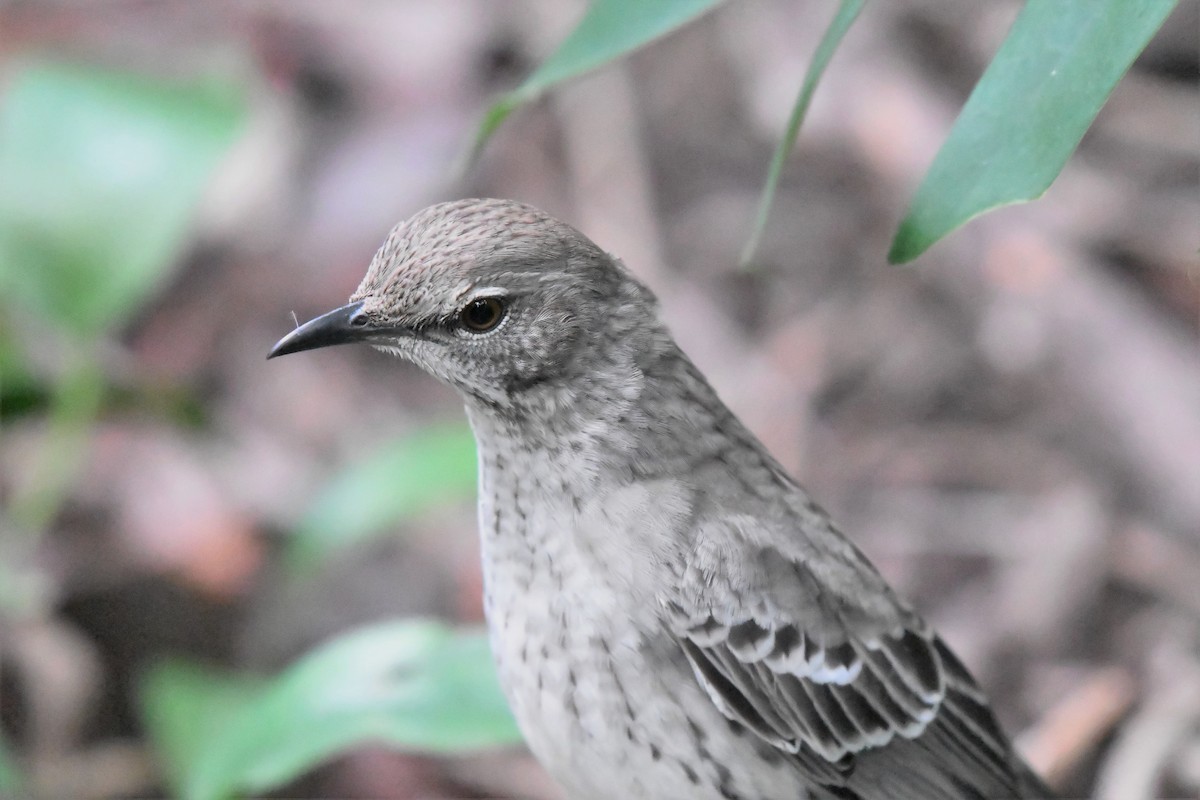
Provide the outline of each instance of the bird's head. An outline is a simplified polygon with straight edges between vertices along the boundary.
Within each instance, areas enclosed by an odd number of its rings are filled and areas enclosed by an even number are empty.
[[[348,304],[301,325],[275,344],[268,358],[336,344],[364,342],[410,360],[471,398],[502,409],[519,403],[522,396],[545,387],[577,385],[577,377],[624,342],[640,318],[653,317],[653,297],[617,263],[576,230],[531,207],[505,200],[471,199],[430,206],[394,228],[370,264],[368,272]]]

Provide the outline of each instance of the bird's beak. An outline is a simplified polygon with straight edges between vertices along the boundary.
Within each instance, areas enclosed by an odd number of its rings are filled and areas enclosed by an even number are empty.
[[[362,310],[362,301],[332,310],[301,325],[277,342],[268,354],[267,359],[298,352],[335,345],[363,341],[376,332],[360,314]]]

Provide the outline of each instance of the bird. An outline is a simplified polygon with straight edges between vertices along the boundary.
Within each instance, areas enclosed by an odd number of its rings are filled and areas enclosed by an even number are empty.
[[[657,297],[619,261],[569,225],[529,205],[502,199],[464,199],[432,205],[393,227],[348,303],[299,326],[276,343],[268,357],[359,341],[412,362],[459,393],[477,442],[484,613],[497,674],[520,730],[535,757],[575,800],[930,800],[1052,797],[1051,791],[1017,754],[968,669],[724,403],[660,321]]]

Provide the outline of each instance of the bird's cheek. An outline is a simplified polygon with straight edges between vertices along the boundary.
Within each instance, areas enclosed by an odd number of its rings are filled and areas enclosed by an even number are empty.
[[[378,347],[409,361],[442,382],[452,384],[457,383],[456,377],[460,370],[456,366],[456,359],[429,341],[413,339],[398,339]]]
[[[532,343],[530,358],[533,362],[540,364],[544,371],[563,372],[565,368],[577,356],[582,333],[573,320],[564,320],[548,331],[548,335],[540,337]]]

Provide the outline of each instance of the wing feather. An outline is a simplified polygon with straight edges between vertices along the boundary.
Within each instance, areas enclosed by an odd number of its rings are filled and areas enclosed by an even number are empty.
[[[919,734],[933,717],[944,691],[942,672],[931,642],[927,642],[929,655],[917,653],[918,645],[912,634],[896,639],[884,639],[875,647],[845,642],[833,647],[808,647],[802,660],[793,656],[803,650],[798,643],[814,641],[803,634],[782,637],[797,643],[786,658],[762,644],[780,639],[766,620],[745,620],[725,627],[724,638],[710,625],[705,628],[702,642],[684,635],[684,648],[696,674],[711,696],[718,696],[724,712],[773,743],[795,753],[802,743],[833,761],[867,748],[882,746],[898,734],[910,738]],[[731,631],[742,631],[730,641]]]
[[[1018,792],[1025,775],[982,695],[964,667],[926,625],[879,581],[872,606],[854,606],[854,588],[834,596],[800,559],[763,549],[744,558],[766,576],[758,586],[745,577],[731,581],[714,567],[729,560],[714,558],[705,569],[692,570],[693,587],[665,602],[668,624],[691,664],[696,678],[723,714],[781,750],[794,755],[815,782],[828,788],[853,788],[855,781],[880,782],[901,764],[914,775],[912,787],[927,787],[933,795]],[[876,575],[864,560],[854,568]]]

